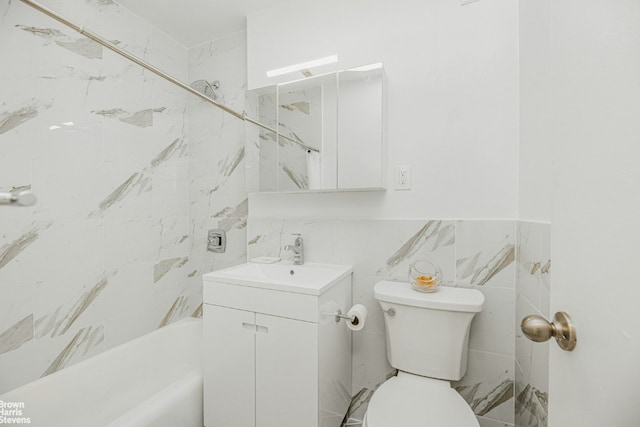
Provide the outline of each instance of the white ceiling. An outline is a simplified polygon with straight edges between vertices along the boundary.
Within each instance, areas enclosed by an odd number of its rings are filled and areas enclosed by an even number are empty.
[[[117,0],[117,2],[149,22],[186,47],[192,47],[234,32],[243,31],[246,27],[246,16],[250,13],[270,6],[283,0],[126,0]]]

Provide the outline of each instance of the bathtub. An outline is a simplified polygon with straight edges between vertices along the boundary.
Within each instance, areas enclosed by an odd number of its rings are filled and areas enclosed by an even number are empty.
[[[29,418],[32,426],[55,427],[203,427],[202,368],[201,346],[202,336],[202,323],[200,319],[188,318],[160,329],[43,378],[1,395],[0,399],[5,408],[18,404],[23,418]]]

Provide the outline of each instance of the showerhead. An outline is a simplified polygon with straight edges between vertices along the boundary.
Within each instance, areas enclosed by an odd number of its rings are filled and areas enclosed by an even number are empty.
[[[209,81],[202,79],[201,80],[197,80],[191,83],[190,86],[197,91],[214,100],[217,100],[217,95],[214,91],[220,87],[220,81],[207,82]]]

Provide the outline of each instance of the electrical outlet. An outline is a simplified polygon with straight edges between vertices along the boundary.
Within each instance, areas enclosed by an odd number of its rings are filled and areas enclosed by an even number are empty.
[[[411,171],[410,166],[406,165],[400,165],[395,167],[395,190],[407,190],[411,189]]]

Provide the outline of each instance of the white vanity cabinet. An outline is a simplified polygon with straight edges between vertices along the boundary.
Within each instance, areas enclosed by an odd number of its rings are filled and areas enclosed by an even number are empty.
[[[224,271],[204,275],[203,345],[204,353],[204,406],[206,427],[339,427],[350,401],[351,381],[351,334],[343,321],[337,322],[332,314],[340,310],[345,313],[351,305],[351,270],[347,266],[334,283],[316,288],[305,287],[247,284],[224,275]],[[287,266],[297,271],[305,266]]]
[[[205,394],[207,418],[204,424],[208,426],[280,426],[293,425],[292,420],[299,426],[317,426],[318,404],[318,324],[211,305],[204,305],[206,365],[206,390]]]

